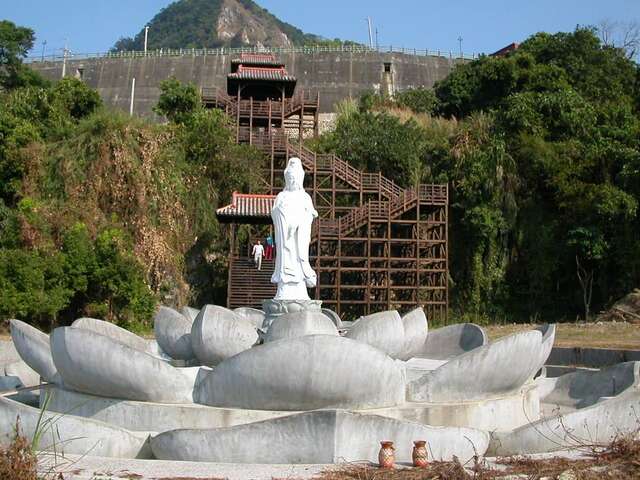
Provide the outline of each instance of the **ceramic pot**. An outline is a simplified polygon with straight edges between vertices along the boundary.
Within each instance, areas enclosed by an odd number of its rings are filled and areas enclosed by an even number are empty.
[[[382,468],[394,468],[395,464],[395,449],[392,441],[383,441],[382,440],[378,458],[379,460],[379,466]]]
[[[413,464],[416,467],[426,467],[428,464],[428,457],[426,447],[426,441],[422,440],[414,441],[414,445],[412,454]]]

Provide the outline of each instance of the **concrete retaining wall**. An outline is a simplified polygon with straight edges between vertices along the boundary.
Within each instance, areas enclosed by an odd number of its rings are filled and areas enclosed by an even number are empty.
[[[349,97],[356,97],[364,91],[394,92],[417,87],[432,87],[435,82],[446,77],[456,63],[467,61],[439,56],[413,55],[398,53],[366,52],[333,52],[291,53],[279,55],[289,71],[299,79],[296,87],[320,92],[321,112],[331,112],[335,103]],[[173,76],[184,82],[191,82],[200,87],[216,87],[226,88],[226,77],[230,70],[230,61],[238,55],[213,55],[154,56],[135,58],[99,58],[67,61],[66,75],[82,78],[90,86],[98,90],[106,104],[127,111],[130,107],[132,79],[137,79],[134,101],[134,113],[155,118],[152,108],[158,101],[160,81]],[[51,80],[61,79],[62,73],[62,61],[50,62],[33,62],[30,66]],[[390,72],[385,72],[385,63],[389,65]]]

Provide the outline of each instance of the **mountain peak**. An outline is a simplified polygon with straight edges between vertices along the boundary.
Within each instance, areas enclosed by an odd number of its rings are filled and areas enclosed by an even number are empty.
[[[280,20],[268,11],[251,0],[178,0],[163,9],[148,23],[149,27],[148,47],[150,50],[164,48],[208,48],[253,46],[286,47],[321,42],[322,38],[316,35],[306,34],[296,27]],[[121,38],[114,46],[113,50],[142,50],[144,46],[144,28],[133,38]]]

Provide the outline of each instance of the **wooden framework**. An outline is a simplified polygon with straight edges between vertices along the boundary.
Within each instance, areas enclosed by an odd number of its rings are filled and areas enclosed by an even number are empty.
[[[362,172],[334,155],[320,155],[303,146],[302,139],[310,132],[317,135],[319,98],[303,92],[281,101],[244,99],[235,99],[218,91],[203,89],[204,105],[223,109],[236,120],[236,138],[238,142],[252,144],[265,153],[269,161],[264,177],[263,193],[276,194],[283,187],[283,173],[288,157],[299,156],[306,171],[305,187],[312,197],[321,218],[315,223],[312,235],[311,258],[319,278],[314,297],[347,319],[388,309],[409,310],[418,305],[423,306],[430,320],[446,322],[448,314],[448,186],[430,184],[404,189],[379,173]],[[275,288],[269,282],[270,273],[256,273],[234,240],[230,256],[229,283],[229,308],[247,305],[261,307],[261,300],[272,297]],[[265,223],[265,218],[256,218],[254,224]],[[236,229],[233,225],[229,232],[234,238]]]

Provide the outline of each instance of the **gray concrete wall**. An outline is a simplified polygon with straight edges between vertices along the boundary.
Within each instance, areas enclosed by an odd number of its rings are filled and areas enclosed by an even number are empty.
[[[432,87],[435,82],[446,77],[456,63],[466,61],[440,56],[374,52],[316,52],[310,53],[292,52],[279,55],[290,73],[298,78],[297,88],[309,89],[320,92],[321,112],[331,112],[335,103],[349,97],[356,97],[366,90],[397,91],[418,87]],[[107,104],[128,111],[130,103],[132,79],[136,79],[134,106],[135,113],[145,116],[153,116],[152,107],[157,103],[160,81],[173,76],[182,81],[191,82],[200,87],[226,87],[226,76],[230,71],[230,61],[239,55],[212,55],[153,56],[134,58],[99,58],[67,61],[66,76],[79,76],[82,70],[82,78],[92,87],[97,89]],[[32,62],[30,66],[51,80],[61,79],[62,74],[62,61],[50,62]],[[384,63],[391,63],[391,74],[384,72]]]

